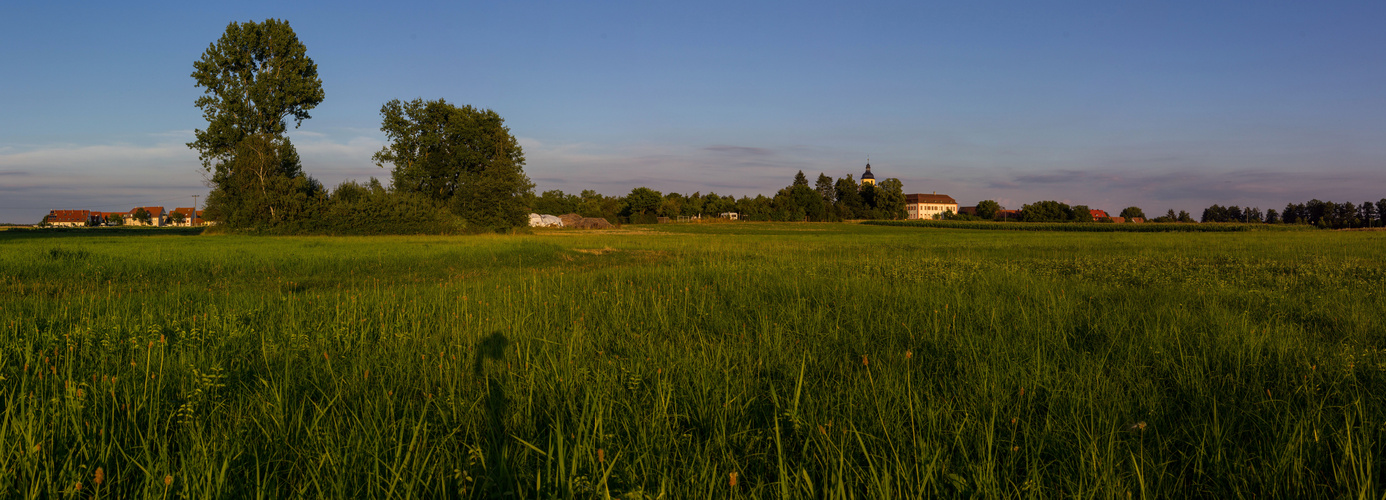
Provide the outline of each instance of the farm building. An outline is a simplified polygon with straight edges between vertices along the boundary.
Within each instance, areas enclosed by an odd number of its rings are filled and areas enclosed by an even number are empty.
[[[937,216],[946,212],[958,213],[958,203],[948,195],[935,194],[909,194],[905,195],[907,219],[933,219]]]

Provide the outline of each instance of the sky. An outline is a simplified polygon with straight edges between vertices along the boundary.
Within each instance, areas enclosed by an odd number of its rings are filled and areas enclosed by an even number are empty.
[[[326,98],[291,135],[307,173],[331,188],[348,179],[390,178],[370,157],[385,145],[379,108],[390,99],[440,99],[497,111],[522,145],[536,193],[554,189],[624,195],[640,185],[663,192],[772,195],[797,173],[859,178],[869,157],[876,179],[900,178],[907,193],[944,193],[967,205],[993,198],[1009,209],[1046,199],[1115,212],[1133,204],[1153,216],[1172,208],[1198,214],[1211,203],[1276,209],[1313,198],[1360,203],[1386,196],[1386,2],[752,2],[330,2],[113,3],[15,1],[0,3],[0,222],[33,223],[53,209],[128,210],[137,206],[187,207],[210,190],[196,153],[184,145],[207,123],[193,103],[203,92],[191,80],[192,65],[232,22],[287,19],[318,66]]]

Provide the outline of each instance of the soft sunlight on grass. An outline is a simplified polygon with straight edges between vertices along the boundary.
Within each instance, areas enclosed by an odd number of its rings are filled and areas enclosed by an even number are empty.
[[[1381,497],[1386,473],[1380,458],[1386,438],[1385,234],[1356,232],[1086,233],[980,231],[832,224],[744,224],[660,226],[598,233],[549,229],[527,236],[333,238],[160,235],[133,237],[7,232],[0,240],[0,496],[27,498],[81,495],[121,497],[493,497],[512,491],[515,498],[857,497],[1010,496]]]

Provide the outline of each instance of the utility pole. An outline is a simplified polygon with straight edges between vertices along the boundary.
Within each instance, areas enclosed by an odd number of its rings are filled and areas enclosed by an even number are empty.
[[[189,228],[195,225],[196,214],[197,210],[197,199],[200,195],[191,195],[194,199],[194,204],[192,208],[192,212],[191,216],[189,220]]]

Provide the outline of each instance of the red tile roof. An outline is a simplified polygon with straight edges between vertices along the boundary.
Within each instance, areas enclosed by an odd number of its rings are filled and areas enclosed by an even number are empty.
[[[164,216],[165,207],[160,206],[156,207],[137,207],[130,210],[128,214],[132,216],[141,208],[143,208],[150,214],[151,218],[159,218]]]
[[[957,204],[956,200],[947,195],[935,194],[905,194],[905,200],[907,204],[929,203],[934,204]]]
[[[91,214],[89,210],[51,210],[48,219],[48,223],[55,223],[61,222],[65,223],[84,223],[88,221]]]

